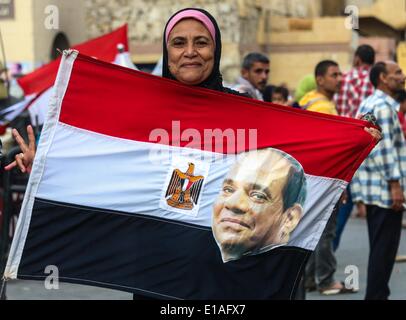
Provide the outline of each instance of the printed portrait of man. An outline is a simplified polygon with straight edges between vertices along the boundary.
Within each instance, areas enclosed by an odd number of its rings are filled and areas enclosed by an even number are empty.
[[[273,248],[287,243],[291,233],[297,226],[303,214],[303,208],[306,195],[306,176],[300,163],[283,151],[269,148],[261,150],[248,152],[242,155],[230,169],[222,185],[220,193],[213,208],[212,228],[215,240],[220,248],[222,256],[224,262],[238,259],[245,255],[257,254],[268,251]]]

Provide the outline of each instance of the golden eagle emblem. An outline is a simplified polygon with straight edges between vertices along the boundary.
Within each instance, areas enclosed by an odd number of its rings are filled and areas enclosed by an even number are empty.
[[[204,176],[194,176],[194,171],[195,165],[189,162],[187,171],[183,172],[178,169],[173,170],[172,176],[170,181],[168,187],[165,197],[168,205],[172,207],[187,210],[192,210],[198,201],[204,180]]]

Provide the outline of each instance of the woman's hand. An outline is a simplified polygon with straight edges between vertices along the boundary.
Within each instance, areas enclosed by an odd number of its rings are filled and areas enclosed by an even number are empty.
[[[35,138],[32,126],[28,125],[27,129],[29,141],[28,147],[24,140],[16,129],[12,130],[13,135],[19,146],[22,152],[16,155],[15,161],[5,167],[5,170],[8,171],[18,166],[23,173],[29,173],[31,172],[34,159],[36,151]]]
[[[372,137],[378,141],[380,141],[382,139],[382,135],[380,131],[377,129],[373,128],[369,128],[365,127],[365,131],[369,133]]]
[[[375,116],[370,112],[367,113],[363,115],[358,115],[357,118],[369,122],[378,128],[379,129],[373,128],[368,128],[366,127],[364,128],[366,132],[367,132],[379,142],[382,138],[381,129],[379,125]]]

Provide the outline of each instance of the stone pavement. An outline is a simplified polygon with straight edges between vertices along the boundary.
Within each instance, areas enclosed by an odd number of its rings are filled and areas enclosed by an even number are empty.
[[[344,230],[340,246],[337,250],[336,254],[338,265],[336,275],[336,280],[344,281],[349,274],[345,274],[345,270],[346,266],[353,265],[358,267],[359,273],[359,292],[351,294],[343,294],[331,296],[322,296],[317,292],[307,293],[306,300],[363,300],[365,294],[367,274],[367,267],[369,250],[367,226],[365,219],[360,219],[352,218]],[[406,300],[406,262],[395,264],[390,283],[391,295],[390,300]],[[403,229],[398,254],[402,255],[406,255],[406,229]]]
[[[336,275],[338,280],[344,280],[347,275],[345,273],[345,266],[352,265],[358,267],[360,291],[355,294],[338,295],[326,297],[322,296],[318,293],[307,293],[307,300],[335,300],[339,299],[352,300],[362,300],[365,292],[367,260],[368,256],[368,244],[367,229],[365,220],[357,219],[350,219],[342,237],[342,242],[337,252],[338,268]],[[42,300],[131,300],[133,295],[123,292],[86,286],[61,283],[59,290],[46,290],[44,286],[43,282],[29,281],[14,281],[8,283],[7,295],[9,300],[25,300],[29,299]],[[406,263],[396,263],[391,280],[391,299],[406,299]],[[406,229],[403,229],[400,249],[399,254],[406,255]]]

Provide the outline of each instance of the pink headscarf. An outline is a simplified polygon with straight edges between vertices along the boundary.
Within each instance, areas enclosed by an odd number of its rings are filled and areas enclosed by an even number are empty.
[[[215,35],[216,35],[214,26],[210,19],[204,14],[201,12],[197,10],[189,9],[191,10],[185,10],[180,12],[171,19],[167,26],[166,30],[165,39],[167,44],[168,42],[170,33],[178,22],[183,19],[190,18],[197,20],[203,24],[209,32],[211,36],[214,43],[215,43]]]

